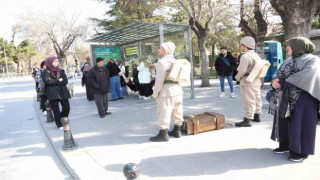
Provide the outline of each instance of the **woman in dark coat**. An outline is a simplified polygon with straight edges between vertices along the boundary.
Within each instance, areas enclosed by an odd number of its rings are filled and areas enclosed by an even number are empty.
[[[90,101],[94,99],[94,97],[92,91],[92,86],[91,88],[90,83],[88,83],[87,84],[89,71],[91,68],[90,64],[85,64],[83,68],[83,73],[81,85],[86,87],[86,95],[88,100]]]
[[[57,57],[49,57],[45,60],[45,64],[47,68],[44,72],[43,77],[43,79],[46,85],[46,91],[47,97],[50,102],[52,111],[53,111],[54,116],[56,125],[60,129],[62,129],[62,124],[59,120],[63,117],[68,117],[70,111],[70,107],[69,100],[67,100],[71,98],[70,93],[67,88],[66,86],[68,82],[68,80],[66,74],[64,70],[59,68],[59,61]],[[62,107],[62,111],[60,111],[59,104],[60,103]]]
[[[292,57],[285,61],[276,74],[277,77],[272,81],[272,88],[277,90],[275,94],[271,99],[270,104],[271,113],[274,114],[274,120],[271,138],[274,140],[279,142],[279,147],[273,150],[273,152],[278,154],[288,152],[289,150],[290,154],[288,160],[296,162],[302,161],[310,155],[314,155],[317,120],[318,116],[320,93],[320,58],[311,54],[315,48],[314,44],[308,39],[301,37],[296,37],[288,40],[287,53]]]

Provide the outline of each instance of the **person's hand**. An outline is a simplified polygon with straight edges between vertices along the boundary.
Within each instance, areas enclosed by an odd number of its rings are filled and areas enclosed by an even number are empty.
[[[152,95],[153,99],[157,100],[158,96],[154,95]]]
[[[84,87],[84,85],[81,86]]]
[[[63,82],[63,78],[60,77],[58,80],[61,82],[62,80]]]
[[[271,84],[271,85],[274,89],[278,89],[280,87],[280,83],[278,78],[276,79],[274,79]]]

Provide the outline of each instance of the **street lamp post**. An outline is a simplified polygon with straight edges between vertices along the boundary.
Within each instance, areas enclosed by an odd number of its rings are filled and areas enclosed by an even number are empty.
[[[7,78],[8,76],[8,63],[7,62],[6,51],[4,42],[4,38],[2,38],[3,42],[3,46],[5,59],[5,63]]]

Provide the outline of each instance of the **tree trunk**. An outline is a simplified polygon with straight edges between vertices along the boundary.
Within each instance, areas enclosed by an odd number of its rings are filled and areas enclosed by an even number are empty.
[[[80,76],[80,67],[78,57],[77,59],[76,55],[72,56],[74,57],[76,67],[77,75],[78,76]]]
[[[198,37],[198,44],[200,53],[201,69],[202,82],[201,87],[209,87],[210,85],[209,78],[209,74],[208,67],[209,63],[208,56],[206,51],[205,44],[206,38],[202,36],[203,37]]]
[[[256,21],[257,25],[257,31],[255,39],[256,41],[256,51],[262,59],[263,58],[265,57],[264,52],[264,43],[265,37],[267,33],[267,27],[268,29],[267,23],[264,18],[261,11],[260,4],[260,0],[255,0],[254,5],[254,17]]]
[[[213,59],[212,64],[209,64],[210,67],[214,67],[215,59],[214,59],[216,52],[215,51],[216,43],[215,40],[212,44],[211,49],[212,47],[211,51],[212,61]]]
[[[59,63],[59,67],[63,69],[66,69],[67,67],[67,61],[66,54],[62,52],[61,51],[58,55]]]
[[[312,21],[313,18],[320,6],[320,1],[318,0],[307,0],[309,1],[303,0],[290,1],[288,0],[270,0],[270,2],[273,8],[277,11],[280,16],[281,17],[284,29],[285,39],[289,39],[293,37],[300,36],[308,38],[310,38],[310,34]]]
[[[31,57],[29,57],[28,60],[28,71],[31,72],[32,72],[31,63]]]

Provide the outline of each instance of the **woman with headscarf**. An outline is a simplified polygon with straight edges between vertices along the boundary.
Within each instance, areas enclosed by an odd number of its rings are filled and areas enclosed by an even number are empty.
[[[150,99],[150,97],[152,94],[153,93],[151,84],[151,76],[150,67],[150,63],[148,63],[146,58],[142,56],[141,58],[140,56],[140,63],[137,69],[139,71],[138,76],[139,81],[140,85],[140,87],[139,94],[140,94],[139,98],[146,100]]]
[[[69,116],[70,108],[69,99],[71,98],[70,93],[67,88],[66,85],[68,84],[68,80],[65,72],[63,69],[59,68],[59,61],[57,57],[49,57],[45,60],[45,64],[47,68],[48,69],[44,70],[43,79],[46,85],[46,91],[45,89],[46,94],[51,106],[54,116],[57,127],[61,130],[63,129],[62,126],[63,126],[60,120],[63,117],[67,117]],[[60,111],[59,104],[60,103],[62,107],[62,111]]]
[[[271,138],[272,139],[279,142],[279,147],[273,150],[274,153],[281,154],[289,151],[290,153],[288,158],[290,161],[299,162],[314,154],[315,146],[316,129],[317,123],[319,105],[320,95],[320,58],[311,54],[315,50],[315,46],[309,39],[302,37],[295,37],[287,40],[287,54],[291,57],[284,62],[276,73],[276,78],[272,81],[271,85],[273,89],[277,89],[275,95],[271,98],[270,105],[270,111],[274,116],[274,120]]]
[[[83,67],[83,74],[81,83],[83,88],[85,85],[86,89],[86,95],[88,100],[91,101],[95,98],[94,97],[92,91],[92,86],[91,88],[90,84],[87,83],[89,71],[91,69],[91,65],[89,64],[85,64]]]
[[[169,135],[177,138],[181,138],[181,128],[183,120],[183,108],[182,104],[183,100],[183,92],[181,86],[176,82],[171,81],[168,77],[172,69],[172,65],[175,60],[174,55],[174,51],[176,47],[174,43],[170,42],[166,42],[161,44],[158,50],[158,53],[161,58],[157,63],[156,67],[156,71],[155,84],[153,89],[153,93],[152,97],[156,100],[157,104],[157,119],[158,125],[160,129],[159,133],[155,137],[151,137],[149,141],[158,142],[169,141]],[[172,131],[168,132],[170,125],[171,119],[175,125]]]

